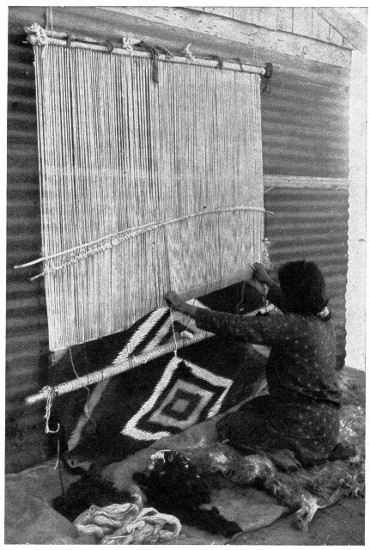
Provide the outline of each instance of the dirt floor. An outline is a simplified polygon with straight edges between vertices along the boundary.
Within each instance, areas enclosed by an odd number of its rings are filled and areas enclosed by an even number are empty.
[[[329,508],[317,511],[306,532],[298,530],[291,524],[293,515],[277,503],[274,498],[253,487],[247,487],[233,492],[226,489],[216,490],[211,504],[218,505],[221,514],[228,513],[233,521],[237,521],[246,531],[237,535],[231,540],[209,534],[204,531],[184,525],[176,541],[168,541],[172,545],[249,545],[320,546],[324,545],[341,546],[365,546],[365,498],[347,498]],[[97,544],[92,537],[78,538],[74,527],[68,520],[53,510],[50,505],[52,499],[61,493],[58,471],[53,460],[18,474],[6,475],[5,521],[5,544]],[[365,373],[345,368],[341,375],[341,383],[343,390],[343,413],[345,417],[342,426],[342,431],[349,442],[357,444],[364,451],[365,429],[364,415],[365,407]],[[148,448],[122,462],[107,467],[105,472],[107,479],[114,481],[117,488],[121,488],[132,479],[132,472],[145,468],[154,448]],[[202,428],[199,424],[181,435],[181,443],[185,446],[202,436]],[[77,478],[63,473],[65,485],[73,482]],[[157,442],[159,449],[163,443]]]
[[[317,513],[307,532],[300,531],[291,526],[291,516],[282,517],[267,527],[259,528],[255,530],[237,535],[233,540],[227,541],[206,534],[202,531],[184,526],[176,544],[213,545],[217,544],[238,545],[276,545],[297,546],[301,545],[312,546],[332,545],[337,546],[365,546],[365,499],[348,499],[330,508]]]
[[[230,544],[257,545],[310,545],[314,546],[319,545],[365,545],[365,503],[364,499],[348,499],[330,508],[318,512],[307,532],[298,531],[291,526],[291,519],[287,517],[282,518],[270,526],[251,532],[240,535]]]

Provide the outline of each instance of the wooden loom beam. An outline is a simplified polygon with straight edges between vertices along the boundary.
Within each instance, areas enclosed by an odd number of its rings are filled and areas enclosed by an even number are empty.
[[[74,380],[62,383],[54,387],[44,387],[41,391],[26,398],[26,404],[31,405],[49,398],[51,394],[59,396],[105,380],[144,364],[148,362],[168,354],[210,338],[215,334],[201,330],[195,334],[192,338],[185,338],[177,339],[170,343],[159,346],[150,351],[127,358],[99,371],[95,371],[84,376],[79,377]],[[264,307],[266,313],[275,307],[271,304]],[[247,316],[254,316],[258,310],[244,314]]]
[[[152,351],[140,354],[136,356],[129,357],[107,368],[87,374],[74,380],[62,383],[54,387],[44,387],[41,391],[26,398],[26,404],[30,405],[47,399],[51,392],[55,395],[60,395],[74,391],[79,389],[102,381],[106,379],[127,371],[167,354],[199,342],[214,336],[214,334],[206,331],[201,331],[192,338],[182,338],[171,343],[159,346]]]

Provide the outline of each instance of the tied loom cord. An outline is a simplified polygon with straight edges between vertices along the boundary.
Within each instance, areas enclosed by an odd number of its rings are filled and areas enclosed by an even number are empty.
[[[174,356],[177,357],[177,341],[175,328],[173,316],[173,312],[172,307],[169,308],[170,312],[171,322],[171,326],[174,344]]]
[[[44,46],[48,44],[57,45],[63,47],[67,46],[71,48],[77,47],[97,51],[113,53],[116,55],[133,55],[143,57],[148,53],[146,49],[141,46],[136,47],[144,41],[137,43],[134,38],[122,37],[122,49],[114,46],[111,40],[97,41],[85,36],[81,37],[75,36],[67,33],[57,32],[53,30],[52,14],[51,17],[51,29],[44,29],[36,23],[29,26],[24,27],[29,42],[34,46]],[[208,56],[208,58],[195,58],[190,51],[191,42],[183,51],[185,58],[179,56],[174,56],[168,49],[161,46],[155,46],[159,55],[158,61],[170,60],[179,63],[188,63],[189,61],[205,67],[214,67],[213,62],[209,60],[219,56]],[[251,73],[260,75],[261,76],[265,74],[265,68],[246,62],[241,70],[246,70]],[[236,69],[234,64],[228,62],[223,64],[223,69],[228,70],[235,71]],[[49,17],[47,14],[47,28],[49,25]],[[49,12],[52,13],[52,7]]]
[[[273,73],[273,67],[272,63],[268,62],[265,67],[265,72],[263,76],[263,86],[261,92],[262,93],[267,92],[265,93],[270,93],[271,89],[271,80]]]
[[[152,64],[152,79],[155,84],[158,84],[159,81],[158,76],[158,68],[159,54],[161,53],[165,55],[168,60],[172,60],[173,54],[167,49],[158,45],[154,46],[142,41],[134,45],[136,48],[141,49],[148,52],[151,58]]]
[[[98,539],[100,544],[157,544],[168,542],[175,539],[181,531],[181,525],[179,521],[175,516],[159,513],[155,508],[145,508],[141,509],[138,505],[130,503],[114,504],[101,508],[94,505],[88,510],[78,516],[73,523],[80,535],[93,535]]]
[[[58,433],[60,428],[60,424],[58,422],[57,429],[55,430],[51,430],[49,426],[49,422],[50,418],[52,405],[53,401],[57,394],[56,390],[52,387],[48,386],[45,386],[42,391],[46,393],[46,405],[44,419],[46,420],[45,431],[46,434],[53,434]]]
[[[152,63],[146,52],[114,51],[109,55],[103,46],[75,42],[69,49],[63,41],[48,37],[46,47],[35,44],[35,59],[42,215],[43,256],[47,307],[50,350],[65,348],[127,329],[137,320],[162,305],[164,293],[172,287],[182,294],[195,295],[195,289],[202,288],[204,294],[228,285],[249,263],[260,259],[263,230],[263,200],[259,73],[239,70],[215,69],[215,62],[191,63],[184,57],[182,63],[159,53],[158,84],[152,84]]]

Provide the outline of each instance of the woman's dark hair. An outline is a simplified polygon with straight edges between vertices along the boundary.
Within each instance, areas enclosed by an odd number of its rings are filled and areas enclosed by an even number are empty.
[[[317,265],[313,261],[299,261],[289,262],[283,265],[279,270],[279,280],[285,303],[286,311],[306,315],[316,315],[327,305],[328,301],[326,295],[325,282],[324,277]]]

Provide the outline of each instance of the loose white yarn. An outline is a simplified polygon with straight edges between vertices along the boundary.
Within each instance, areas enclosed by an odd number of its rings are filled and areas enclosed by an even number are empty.
[[[155,508],[146,508],[140,509],[137,504],[129,503],[114,504],[104,507],[100,507],[93,505],[87,510],[78,516],[73,523],[80,535],[93,535],[98,539],[100,544],[155,544],[171,540],[177,537],[181,530],[181,523],[175,516],[159,513]]]

